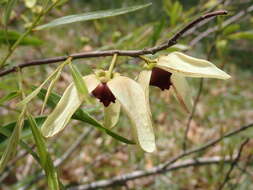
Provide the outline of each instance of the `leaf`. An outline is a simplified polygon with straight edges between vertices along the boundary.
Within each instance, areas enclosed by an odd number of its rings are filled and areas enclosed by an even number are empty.
[[[8,141],[8,142],[7,146],[1,158],[0,163],[0,173],[2,172],[5,167],[7,163],[16,152],[17,147],[19,143],[20,136],[22,129],[24,121],[24,118],[26,110],[26,106],[24,106],[21,113],[18,118],[17,122],[13,131]]]
[[[165,18],[162,18],[161,21],[160,21],[156,24],[153,26],[153,31],[154,29],[153,34],[151,39],[152,41],[152,46],[154,46],[160,37],[163,29],[165,25]]]
[[[30,124],[31,129],[35,142],[40,160],[40,163],[45,172],[47,178],[48,186],[49,184],[49,189],[56,190],[60,190],[60,189],[57,172],[55,168],[54,167],[53,162],[48,152],[42,135],[33,117],[29,114],[27,114],[28,119]]]
[[[173,4],[170,14],[170,22],[171,26],[175,26],[177,21],[178,21],[178,20],[182,15],[182,5],[177,1]]]
[[[8,44],[7,41],[11,44],[13,44],[19,39],[22,34],[19,33],[15,31],[10,31],[0,30],[0,44]],[[29,36],[25,37],[24,38],[20,43],[20,45],[30,45],[37,46],[42,44],[43,42],[43,41],[35,37]]]
[[[231,77],[223,71],[216,67],[215,65],[208,61],[203,59],[198,59],[184,54],[179,52],[174,52],[172,53],[171,53],[166,56],[161,56],[157,61],[157,67],[158,67],[172,73],[178,73],[186,77],[194,77],[209,78],[228,79]]]
[[[172,74],[171,79],[171,81],[173,85],[173,91],[176,98],[186,111],[188,113],[190,113],[192,109],[193,106],[191,92],[190,88],[184,76],[182,76],[179,74]]]
[[[108,128],[109,129],[114,127],[117,123],[119,119],[120,111],[120,104],[116,99],[116,102],[115,103],[111,103],[109,106],[105,107],[104,108],[104,127]]]
[[[10,19],[11,11],[12,11],[14,7],[17,2],[17,0],[8,0],[8,1],[4,10],[3,17],[3,23],[6,27],[8,25],[9,17]]]
[[[229,39],[236,40],[244,39],[249,40],[253,40],[253,30],[249,31],[244,31],[231,34],[227,36]]]
[[[20,102],[16,105],[18,106],[25,105],[29,103],[33,98],[37,96],[37,95],[46,83],[51,80],[55,77],[55,74],[56,76],[58,72],[61,71],[62,67],[64,66],[66,62],[65,62],[59,66],[55,71],[53,71],[45,81],[31,93],[27,96]]]
[[[16,125],[17,125],[17,122],[12,122],[8,124],[0,127],[0,150],[4,148],[6,145],[9,137],[10,137],[14,130]],[[21,140],[22,139],[29,137],[31,135],[30,126],[29,122],[26,120],[24,120],[24,122],[21,135],[20,136]],[[44,121],[46,117],[44,116],[42,117],[38,117],[36,118],[36,122],[40,127]]]
[[[109,81],[107,84],[109,88],[113,94],[120,103],[123,109],[127,114],[130,120],[137,135],[138,141],[142,149],[148,152],[153,152],[155,149],[155,138],[153,130],[148,106],[146,102],[144,90],[142,88],[138,83],[131,79],[122,76],[118,76]]]
[[[13,91],[15,92],[10,92],[9,94],[5,96],[0,99],[0,105],[15,98],[19,96],[21,94],[17,91]]]
[[[45,98],[43,102],[43,104],[41,110],[41,114],[42,114],[47,103],[49,96],[52,91],[52,90],[55,85],[55,84],[58,80],[61,74],[62,69],[63,67],[62,68],[57,71],[59,72],[57,72],[52,80],[49,85]]]
[[[56,26],[68,24],[77,22],[86,21],[111,17],[124,14],[131,12],[133,12],[147,7],[151,5],[151,3],[149,3],[147,4],[140,5],[129,7],[116,9],[110,10],[97,11],[93,12],[85,13],[80,14],[72,15],[67,16],[56,19],[46,24],[36,27],[35,30],[39,30],[49,28],[55,27]]]
[[[76,112],[73,114],[72,119],[82,121],[91,125],[95,127],[99,130],[106,133],[117,140],[118,140],[127,144],[135,144],[134,142],[127,139],[113,132],[102,126],[99,122],[89,115],[89,113],[80,108],[78,108]],[[60,100],[61,98],[62,97],[53,92],[52,92],[49,97],[48,101],[48,105],[52,107],[55,107]],[[42,89],[39,94],[38,93],[39,98],[44,99],[44,98],[46,94],[46,90],[44,89]]]
[[[86,85],[84,80],[83,79],[81,74],[77,68],[73,65],[70,63],[69,65],[71,72],[74,83],[76,88],[78,92],[78,94],[81,100],[83,100],[83,99],[88,103],[90,103],[89,99],[88,96],[89,98],[89,93]]]
[[[238,30],[240,29],[240,25],[238,24],[232,24],[230,25],[229,25],[223,29],[222,33],[224,34],[222,35],[226,35],[225,36],[237,31]]]

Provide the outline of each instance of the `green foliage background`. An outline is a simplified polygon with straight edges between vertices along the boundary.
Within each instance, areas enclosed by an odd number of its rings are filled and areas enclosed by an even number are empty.
[[[120,16],[99,20],[77,23],[34,32],[25,39],[8,61],[6,68],[13,66],[28,60],[64,55],[77,52],[112,49],[139,49],[156,45],[165,41],[174,34],[177,30],[197,16],[211,10],[225,9],[229,12],[228,16],[221,16],[181,38],[178,45],[158,53],[162,55],[175,50],[184,51],[193,56],[208,59],[231,75],[233,79],[222,81],[212,79],[204,80],[203,90],[191,126],[187,143],[188,148],[196,147],[227,132],[253,122],[253,93],[252,78],[253,68],[252,64],[253,54],[252,44],[253,36],[253,10],[225,27],[221,25],[241,11],[245,11],[252,5],[252,1],[234,0],[226,1],[210,0],[206,1],[188,0],[181,1],[159,0],[148,1],[144,0],[91,0],[85,1],[69,0],[51,11],[40,24],[47,23],[56,18],[67,15],[99,10],[112,9],[149,2],[153,3],[151,7],[135,12]],[[95,129],[89,134],[66,162],[58,168],[61,181],[66,187],[112,177],[138,169],[147,169],[165,161],[181,152],[184,138],[184,133],[189,116],[182,111],[179,105],[173,97],[155,88],[151,88],[151,106],[158,150],[153,154],[144,153],[133,145],[126,145]],[[128,183],[128,189],[169,189],[174,190],[189,189],[217,189],[230,167],[222,163],[215,165],[185,168],[158,176],[145,178]],[[16,120],[21,110],[15,104],[21,100],[12,93],[18,91],[17,74],[13,73],[0,78],[0,128]],[[1,178],[4,174],[0,174],[0,189],[17,189],[31,183],[33,178],[40,168],[37,162],[27,155],[19,159],[4,171],[9,173],[5,179]],[[89,124],[78,121],[72,121],[66,130],[56,137],[45,141],[53,160],[60,158],[78,137],[82,133],[92,128]],[[234,169],[231,179],[223,189],[252,189],[252,150],[250,142],[245,149],[238,167]],[[17,3],[13,11],[8,25],[10,42],[14,41],[24,32],[36,15],[39,6],[29,8],[25,6],[25,0]],[[229,156],[235,154],[241,141],[246,137],[252,138],[252,128],[234,137],[227,139],[218,145],[195,155],[196,157]],[[23,71],[24,86],[28,93],[32,90],[32,86],[39,86],[59,64],[48,65],[26,68]],[[95,69],[108,69],[111,58],[103,58],[78,59],[74,63],[84,75],[91,73]],[[117,71],[127,76],[135,78],[141,69],[141,63],[136,59],[125,57],[121,57],[118,62]],[[66,66],[53,91],[61,94],[72,80],[70,72]],[[125,137],[130,138],[130,123],[125,116],[121,114],[119,123],[113,131]],[[82,105],[84,109],[101,122],[103,117],[101,104],[97,103],[93,106]],[[43,102],[38,98],[29,103],[29,110],[35,117],[39,116]],[[8,52],[8,46],[2,32],[4,27],[1,22],[0,41],[0,59]],[[218,31],[212,33],[199,42],[195,46],[191,46],[192,40],[207,30],[218,26]],[[30,189],[47,189],[47,180],[43,179],[31,185]],[[189,79],[195,98],[199,87],[199,79]],[[2,155],[6,145],[6,138],[0,134],[0,155]],[[30,135],[25,134],[24,142],[33,148],[34,142]],[[1,1],[0,13],[3,13],[4,6],[7,1]],[[25,151],[22,147],[18,147],[17,156]],[[48,106],[44,114],[50,113],[52,109]],[[42,120],[36,120],[39,126]],[[37,5],[44,3],[38,0]]]

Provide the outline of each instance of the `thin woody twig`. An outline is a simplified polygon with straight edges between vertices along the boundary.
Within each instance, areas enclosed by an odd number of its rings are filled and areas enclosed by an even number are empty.
[[[231,164],[231,166],[225,177],[225,178],[222,183],[219,187],[218,190],[222,190],[226,184],[230,179],[230,176],[234,168],[237,164],[240,159],[241,155],[242,152],[244,147],[249,141],[249,139],[246,139],[240,146],[238,153],[238,154],[234,160]]]
[[[190,130],[191,123],[196,111],[197,106],[200,100],[200,96],[201,96],[204,84],[204,79],[202,78],[201,77],[200,81],[197,95],[194,101],[192,110],[191,111],[190,115],[187,122],[186,127],[184,134],[183,145],[183,150],[185,151],[187,148],[188,134]],[[214,47],[214,43],[209,49],[206,58],[207,56],[207,60],[209,60],[211,56],[212,52],[213,51],[215,46]]]
[[[74,152],[79,146],[82,143],[83,139],[87,138],[87,136],[89,136],[92,130],[92,128],[90,128],[82,133],[78,138],[64,154],[58,159],[54,161],[54,166],[56,167],[60,167]],[[27,189],[32,185],[44,177],[45,177],[45,173],[41,172],[39,172],[32,181],[31,181],[24,186],[25,187],[20,188],[20,190],[23,190]]]
[[[188,24],[174,35],[173,37],[166,42],[157,46],[152,47],[150,48],[139,50],[113,50],[99,51],[95,51],[79,53],[75,53],[68,56],[62,56],[31,61],[24,63],[18,65],[6,70],[0,72],[0,77],[16,71],[16,67],[23,68],[38,65],[48,64],[53,63],[64,61],[70,56],[74,59],[86,58],[97,57],[114,56],[112,55],[117,54],[119,56],[126,56],[137,57],[141,55],[150,54],[154,54],[162,50],[164,50],[176,44],[178,39],[186,32],[197,24],[204,20],[220,15],[226,15],[228,11],[224,10],[218,10],[220,11],[216,11],[208,13],[207,13],[199,17]]]
[[[112,179],[95,181],[95,182],[83,185],[76,186],[74,187],[68,188],[68,190],[88,190],[104,188],[117,186],[121,185],[125,185],[127,181],[138,179],[140,178],[158,174],[166,173],[167,172],[176,170],[189,167],[194,167],[213,164],[218,164],[221,162],[226,163],[230,163],[234,160],[229,157],[223,158],[215,156],[214,157],[208,158],[189,159],[175,163],[169,167],[163,170],[159,169],[161,168],[154,167],[150,169],[146,170],[139,170],[126,174],[111,178]]]
[[[253,127],[253,123],[250,124],[245,126],[243,126],[237,129],[227,133],[223,136],[208,142],[208,143],[204,144],[203,146],[186,151],[163,163],[148,170],[135,171],[118,177],[114,177],[112,181],[108,180],[102,180],[102,186],[100,183],[101,181],[90,183],[94,185],[87,184],[87,185],[82,185],[79,187],[85,187],[88,185],[94,187],[95,188],[87,188],[89,189],[93,189],[112,186],[119,183],[119,182],[124,184],[127,181],[140,178],[147,176],[153,175],[167,171],[170,171],[175,169],[171,166],[176,166],[172,164],[183,158],[192,154],[203,151],[215,145],[224,139],[233,136],[250,128]],[[33,181],[27,185],[29,185],[24,187],[20,189],[24,190],[27,189],[32,184],[36,183],[38,180],[44,177],[43,173],[41,173],[36,177],[36,181]],[[126,177],[130,175],[131,179]],[[108,181],[110,181],[109,185],[108,186]],[[69,189],[72,190],[76,190],[74,189]],[[125,180],[125,182],[123,181],[121,180]],[[84,189],[86,188],[81,188]],[[80,189],[75,189],[78,190]]]
[[[83,141],[84,139],[88,137],[93,129],[94,128],[90,128],[90,129],[87,130],[89,131],[84,131],[71,146],[61,157],[54,161],[54,163],[55,167],[59,167],[60,166],[70,157]]]
[[[222,27],[223,28],[240,19],[247,14],[253,11],[253,5],[249,7],[245,10],[243,10],[239,12],[235,15],[231,17],[225,21],[223,22]],[[217,26],[214,27],[209,29],[203,32],[193,39],[189,44],[190,47],[194,46],[201,40],[209,35],[209,34],[219,30],[219,27]]]
[[[147,170],[140,170],[136,171],[109,179],[107,180],[101,180],[90,183],[89,184],[81,185],[68,189],[69,190],[89,190],[93,189],[111,187],[117,185],[125,184],[128,181],[137,179],[148,176],[153,175],[159,174],[174,170],[191,166],[197,165],[197,163],[200,163],[200,159],[192,159],[184,161],[189,163],[187,164],[186,164],[182,161],[183,162],[176,163],[178,160],[191,154],[203,151],[215,145],[226,138],[233,136],[250,128],[253,127],[253,123],[250,124],[245,126],[243,126],[237,129],[227,133],[223,136],[209,142],[202,146],[182,153],[168,161]],[[233,160],[233,161],[240,155],[245,142],[241,145],[241,146],[236,157],[231,159],[231,156],[229,161]],[[224,158],[225,163],[227,158]],[[193,160],[198,162],[192,162]]]
[[[190,155],[194,153],[200,152],[206,150],[206,149],[215,145],[221,141],[226,138],[228,138],[246,130],[252,127],[253,127],[253,123],[250,124],[245,126],[243,126],[237,129],[227,133],[224,135],[216,139],[210,141],[200,147],[189,150],[182,153],[168,161],[161,165],[161,167],[165,168],[174,163],[180,159],[186,156]]]
[[[194,101],[193,107],[188,120],[186,126],[186,128],[184,134],[183,149],[185,151],[187,147],[188,135],[188,134],[190,130],[190,126],[193,118],[195,114],[198,103],[202,92],[204,81],[203,77],[202,79],[201,77],[200,82],[198,92],[196,97]]]

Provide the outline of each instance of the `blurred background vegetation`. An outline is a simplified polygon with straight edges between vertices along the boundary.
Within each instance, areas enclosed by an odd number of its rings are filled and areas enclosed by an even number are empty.
[[[123,49],[141,49],[145,47],[150,47],[168,40],[177,30],[196,17],[208,11],[223,9],[228,10],[228,15],[216,18],[202,26],[195,27],[180,39],[177,45],[158,53],[163,54],[176,50],[185,52],[195,57],[208,59],[233,77],[229,81],[222,81],[208,78],[204,80],[202,92],[188,133],[187,148],[197,147],[227,132],[253,122],[253,64],[253,50],[252,46],[253,38],[253,0],[247,0],[115,0],[63,0],[61,5],[55,8],[46,15],[41,23],[46,23],[56,18],[68,15],[93,11],[119,8],[143,3],[152,2],[152,6],[136,12],[110,18],[61,26],[46,30],[36,31],[23,40],[18,48],[7,62],[7,68],[29,60],[51,57],[92,50]],[[152,154],[145,153],[133,146],[121,143],[83,122],[72,121],[64,131],[56,137],[47,141],[48,147],[54,161],[65,153],[81,134],[93,129],[89,133],[66,161],[58,169],[62,183],[67,187],[83,184],[101,179],[106,179],[139,169],[147,169],[165,161],[181,152],[186,127],[189,117],[181,108],[175,99],[167,93],[151,87],[151,106],[158,150]],[[113,187],[113,189],[169,189],[173,190],[210,189],[216,189],[224,178],[229,169],[229,165],[221,164],[187,168],[159,175],[128,182],[126,187]],[[3,174],[0,174],[0,189],[20,189],[31,182],[40,170],[37,164],[29,154],[21,157],[25,150],[19,147],[17,155]],[[23,0],[18,2],[11,14],[8,26],[10,38],[9,43],[13,43],[29,26],[41,8],[41,0]],[[19,99],[15,98],[5,102],[4,97],[10,93],[17,90],[17,74],[13,73],[0,78],[0,128],[16,120],[20,110],[15,106]],[[233,170],[230,180],[223,189],[253,189],[252,156],[251,141],[243,151],[239,166]],[[230,156],[236,153],[240,144],[245,137],[252,137],[253,131],[249,128],[247,131],[225,140],[218,145],[194,155],[195,157]],[[24,83],[27,92],[31,91],[31,87],[40,85],[59,64],[51,64],[23,69]],[[111,58],[101,58],[79,59],[74,62],[83,75],[89,74],[95,69],[108,69]],[[120,57],[117,71],[134,79],[142,69],[140,60],[128,57]],[[72,80],[69,70],[65,68],[54,90],[60,94]],[[120,115],[120,121],[114,131],[121,135],[129,138],[130,124],[126,116]],[[82,105],[93,116],[99,120],[103,119],[101,103],[91,106]],[[0,35],[0,59],[8,52],[8,46],[4,37],[4,28],[1,24]],[[34,116],[38,116],[43,102],[37,98],[28,105]],[[47,189],[45,180],[41,179],[31,185],[26,189]],[[190,79],[193,96],[197,96],[200,84],[200,79]],[[1,136],[0,155],[6,147],[6,139]],[[0,13],[2,13],[7,0],[0,0]],[[30,137],[23,140],[32,147],[34,143]],[[45,114],[50,113],[51,109],[47,107]]]

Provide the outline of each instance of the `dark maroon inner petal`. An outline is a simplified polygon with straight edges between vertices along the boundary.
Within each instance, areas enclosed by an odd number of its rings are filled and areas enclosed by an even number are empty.
[[[93,95],[97,98],[103,103],[105,107],[109,106],[109,105],[112,101],[114,104],[116,99],[115,97],[112,93],[110,89],[108,87],[106,83],[100,83],[92,92]]]
[[[153,86],[159,87],[162,90],[169,89],[172,83],[171,82],[171,73],[162,69],[155,67],[152,70],[151,78],[150,81],[150,85]]]

